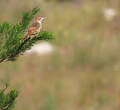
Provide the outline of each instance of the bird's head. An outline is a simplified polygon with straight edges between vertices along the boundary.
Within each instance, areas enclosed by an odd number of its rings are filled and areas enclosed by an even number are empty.
[[[43,20],[47,18],[45,17],[36,17],[35,20],[36,21],[40,23],[42,23]]]

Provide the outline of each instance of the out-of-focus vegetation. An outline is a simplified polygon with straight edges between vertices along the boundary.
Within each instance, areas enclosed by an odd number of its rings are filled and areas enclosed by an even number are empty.
[[[43,30],[46,30],[54,32],[56,36],[55,40],[51,42],[55,48],[55,51],[51,55],[41,56],[32,55],[30,56],[25,55],[20,57],[17,61],[13,63],[9,62],[0,64],[0,79],[8,83],[13,87],[17,87],[20,91],[20,94],[15,110],[27,110],[25,109],[34,110],[98,110],[114,110],[112,109],[119,110],[120,108],[120,73],[120,30],[120,11],[119,13],[120,5],[120,0],[67,0],[64,2],[60,2],[63,0],[19,0],[21,1],[13,0],[0,0],[0,14],[1,12],[0,22],[7,21],[14,24],[20,17],[20,13],[33,8],[37,6],[40,7],[40,12],[38,15],[47,17],[47,19],[44,23]],[[105,18],[103,13],[105,8],[112,8],[116,10],[117,14],[112,20],[108,21]]]
[[[5,90],[7,89],[7,87],[1,90],[0,91],[0,109],[3,110],[9,110],[13,109],[16,99],[18,96],[18,91],[14,89],[9,92],[10,93],[5,94]]]

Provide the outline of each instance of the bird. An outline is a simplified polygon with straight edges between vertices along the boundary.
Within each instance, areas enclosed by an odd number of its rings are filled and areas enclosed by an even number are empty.
[[[31,37],[32,35],[34,37],[38,35],[40,32],[42,28],[42,24],[43,20],[47,17],[36,17],[34,23],[31,24],[28,29],[25,35],[22,39],[22,41],[23,41]]]

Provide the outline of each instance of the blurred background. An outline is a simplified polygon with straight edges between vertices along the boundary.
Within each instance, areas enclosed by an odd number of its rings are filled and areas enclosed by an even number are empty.
[[[6,62],[0,64],[0,86],[2,86],[6,83],[8,83],[10,88],[17,88],[20,92],[15,108],[15,110],[120,110],[120,10],[120,0],[0,0],[0,23],[7,21],[10,23],[14,24],[21,20],[22,13],[26,11],[31,10],[35,7],[40,7],[40,11],[37,16],[46,16],[47,18],[43,25],[43,30],[54,32],[56,36],[55,40],[38,42],[31,50],[26,52],[23,56],[21,56],[14,62]]]

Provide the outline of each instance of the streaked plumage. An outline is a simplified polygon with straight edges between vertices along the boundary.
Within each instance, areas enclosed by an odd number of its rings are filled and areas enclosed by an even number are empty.
[[[31,25],[30,26],[27,31],[26,34],[22,39],[23,40],[28,39],[30,37],[34,37],[39,34],[39,33],[42,28],[42,21],[46,18],[40,17],[36,17],[35,22]]]

